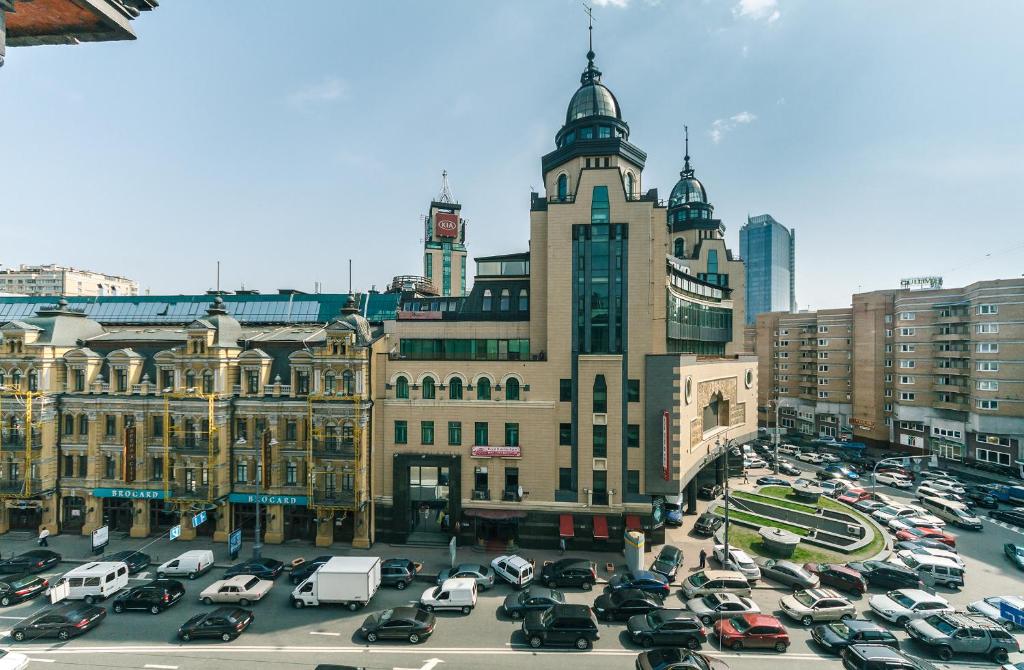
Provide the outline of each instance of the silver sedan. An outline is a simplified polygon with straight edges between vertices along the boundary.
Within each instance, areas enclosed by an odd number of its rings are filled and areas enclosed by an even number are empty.
[[[809,589],[816,588],[821,584],[818,576],[807,571],[803,566],[787,560],[779,560],[759,557],[754,560],[759,568],[762,576],[796,589]]]
[[[723,618],[729,618],[745,614],[753,614],[760,613],[759,606],[750,599],[733,594],[725,593],[715,593],[707,596],[691,599],[686,602],[687,608],[707,626]]]

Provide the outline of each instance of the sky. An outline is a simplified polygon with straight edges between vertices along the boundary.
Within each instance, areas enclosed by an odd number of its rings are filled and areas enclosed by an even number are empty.
[[[541,188],[540,157],[550,151],[586,61],[587,18],[579,0],[341,1],[169,0],[132,22],[138,41],[9,49],[0,77],[3,144],[0,183],[0,265],[56,263],[127,275],[153,294],[202,292],[215,286],[217,260],[222,261],[221,288],[347,290],[350,257],[355,290],[382,289],[393,275],[422,273],[421,223],[445,169],[466,220],[470,256],[522,251],[528,246],[530,190]],[[1019,36],[1024,4],[1016,0],[910,3],[862,0],[594,0],[594,46],[605,83],[617,96],[633,142],[649,154],[642,182],[667,197],[682,166],[684,124],[689,126],[691,158],[735,251],[745,216],[768,213],[797,232],[797,297],[800,309],[846,306],[852,292],[894,288],[904,276],[942,275],[948,287],[1024,274],[1024,42]]]

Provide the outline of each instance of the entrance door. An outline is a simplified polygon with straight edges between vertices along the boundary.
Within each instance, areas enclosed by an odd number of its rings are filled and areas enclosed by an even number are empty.
[[[84,525],[85,515],[85,502],[84,498],[75,496],[70,496],[62,498],[62,506],[61,525],[63,531],[75,533],[79,533]]]
[[[12,530],[28,530],[36,532],[41,524],[42,518],[42,512],[41,508],[35,507],[27,507],[23,508],[14,508],[9,510],[10,526]]]
[[[414,533],[424,533],[434,535],[443,535],[448,523],[447,519],[449,495],[449,468],[432,466],[409,466],[410,516],[410,527]]]
[[[132,500],[123,499],[103,498],[103,511],[104,523],[108,526],[110,531],[126,532],[130,532],[133,522]]]

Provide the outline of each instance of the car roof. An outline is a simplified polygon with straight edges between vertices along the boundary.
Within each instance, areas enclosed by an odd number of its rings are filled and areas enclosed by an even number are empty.
[[[751,626],[765,625],[781,626],[781,622],[776,616],[764,614],[743,614],[742,616]]]
[[[867,659],[899,659],[901,660],[905,658],[901,652],[886,645],[859,645],[851,645],[861,656]]]
[[[585,616],[589,617],[591,612],[589,606],[574,604],[557,604],[552,607],[550,611],[557,616],[572,616],[574,617]]]
[[[420,608],[409,606],[399,606],[392,608],[392,620],[396,617],[402,618],[415,619]]]
[[[849,629],[854,631],[877,630],[888,630],[875,622],[864,619],[849,619],[843,622]]]
[[[233,618],[246,615],[246,611],[237,607],[219,607],[206,614],[207,617],[220,617]]]
[[[220,581],[225,585],[244,585],[251,579],[256,577],[254,575],[244,574],[240,574]]]
[[[832,589],[807,589],[805,592],[813,598],[817,599],[834,598],[842,598],[842,596],[836,591]]]
[[[451,569],[450,571],[460,572],[461,571],[471,571],[482,572],[483,566],[479,564],[462,563]]]

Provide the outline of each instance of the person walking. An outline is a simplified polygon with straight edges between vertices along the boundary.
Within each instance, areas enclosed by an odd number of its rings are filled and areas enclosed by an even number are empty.
[[[699,555],[699,568],[701,569],[705,568],[706,564],[707,556],[706,549],[702,548]]]
[[[44,527],[40,531],[38,537],[38,545],[42,547],[48,547],[48,538],[50,533],[48,529]]]
[[[743,481],[744,485],[749,483],[748,474],[746,469],[744,469],[743,474]]]

